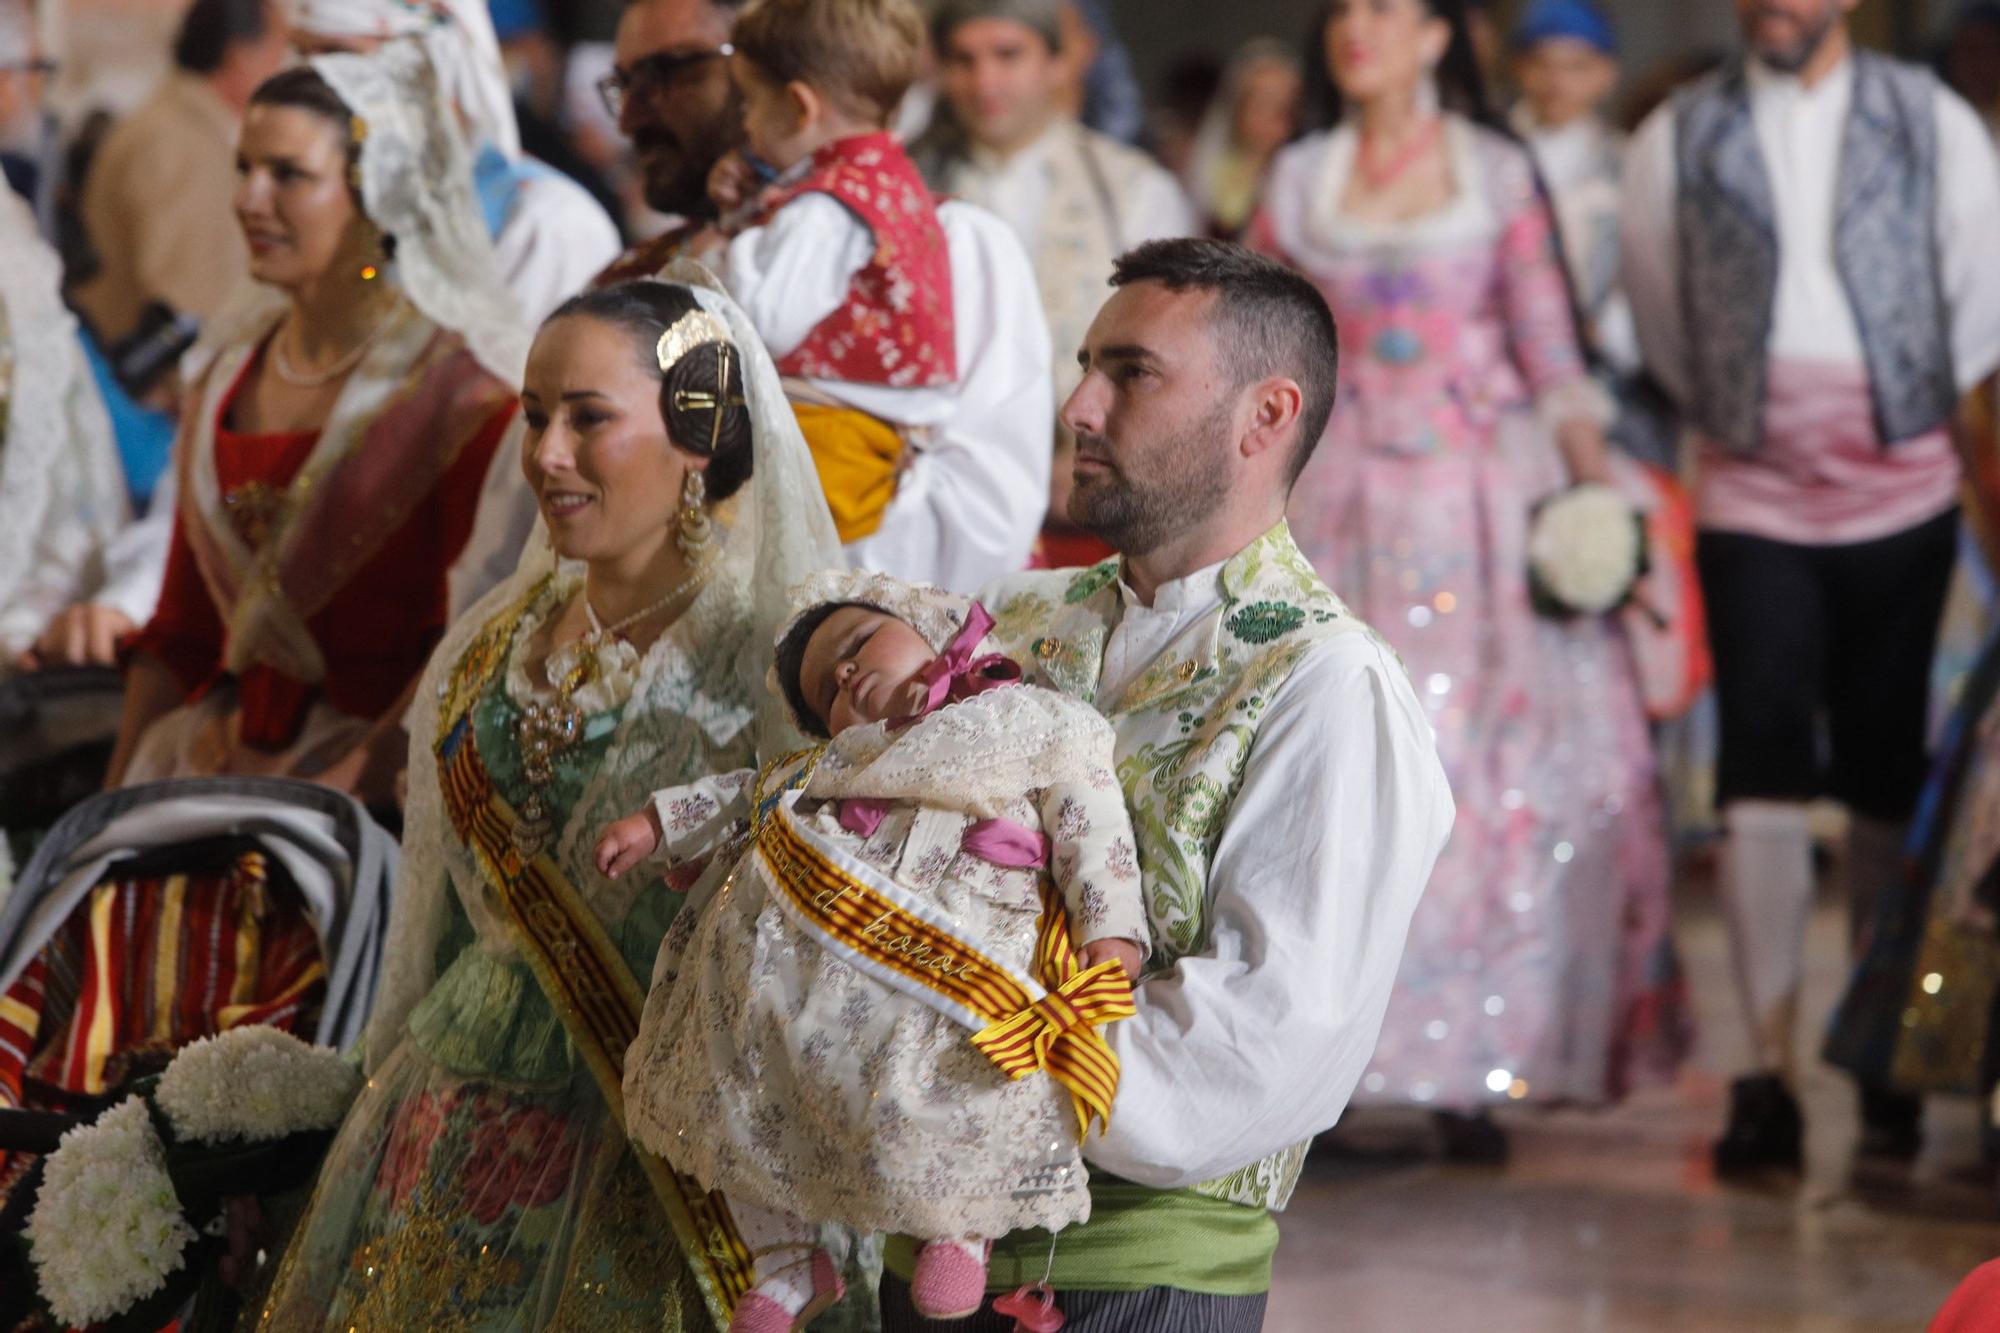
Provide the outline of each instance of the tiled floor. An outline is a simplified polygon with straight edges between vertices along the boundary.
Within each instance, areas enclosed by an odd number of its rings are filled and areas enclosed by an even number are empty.
[[[1910,1173],[1854,1173],[1849,1155],[1855,1131],[1851,1089],[1842,1076],[1817,1065],[1808,1080],[1809,1168],[1803,1183],[1755,1189],[1720,1186],[1709,1172],[1704,1148],[1720,1126],[1727,1077],[1740,1049],[1720,923],[1704,893],[1684,894],[1680,939],[1702,1028],[1694,1065],[1678,1086],[1641,1095],[1612,1111],[1507,1115],[1516,1152],[1505,1170],[1450,1168],[1393,1149],[1425,1140],[1422,1117],[1380,1114],[1342,1128],[1364,1156],[1316,1154],[1284,1225],[1266,1333],[1423,1332],[1564,1333],[1919,1330],[1967,1270],[2000,1252],[2000,1214],[1992,1191],[1953,1174],[1977,1160],[1976,1110],[1970,1103],[1932,1102],[1927,1153]],[[1824,909],[1814,921],[1807,1010],[1816,1022],[1830,1007],[1844,978],[1840,920]]]

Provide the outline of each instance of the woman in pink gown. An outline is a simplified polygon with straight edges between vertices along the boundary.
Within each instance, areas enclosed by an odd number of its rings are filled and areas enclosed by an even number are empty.
[[[1507,1145],[1484,1109],[1510,1100],[1599,1102],[1619,1096],[1637,1075],[1670,1069],[1682,1045],[1668,932],[1668,862],[1651,743],[1632,665],[1614,623],[1602,617],[1550,620],[1531,609],[1525,542],[1534,504],[1575,481],[1610,478],[1603,431],[1611,405],[1589,376],[1548,206],[1524,147],[1488,124],[1458,0],[1335,0],[1320,31],[1334,123],[1279,155],[1251,239],[1309,275],[1332,305],[1342,342],[1339,398],[1326,435],[1295,489],[1289,517],[1300,544],[1332,586],[1399,649],[1429,707],[1461,814],[1418,910],[1375,1059],[1354,1096],[1357,1104],[1416,1104],[1436,1111],[1448,1154],[1493,1161]]]

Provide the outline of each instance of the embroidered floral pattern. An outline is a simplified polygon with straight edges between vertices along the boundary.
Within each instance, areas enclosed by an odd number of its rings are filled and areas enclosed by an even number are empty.
[[[494,1226],[510,1213],[547,1206],[568,1192],[576,1144],[567,1122],[542,1106],[513,1104],[499,1095],[483,1092],[472,1099],[471,1112],[474,1125],[462,1182],[471,1215],[483,1225]]]
[[[1225,623],[1230,633],[1247,643],[1258,645],[1268,644],[1298,629],[1305,622],[1306,614],[1300,607],[1277,601],[1260,601],[1244,607],[1231,614]]]
[[[447,1114],[455,1103],[455,1098],[448,1102],[427,1089],[406,1101],[397,1116],[390,1134],[389,1147],[383,1158],[378,1177],[378,1187],[386,1193],[395,1208],[402,1207],[422,1176],[433,1147],[442,1134]]]
[[[1054,835],[1062,841],[1075,842],[1088,835],[1091,827],[1091,822],[1082,804],[1073,798],[1065,797],[1060,801]]]
[[[1219,832],[1219,825],[1226,806],[1226,795],[1218,781],[1204,773],[1195,773],[1174,787],[1168,806],[1167,822],[1175,831],[1204,841]]]
[[[1066,605],[1075,606],[1091,598],[1117,581],[1119,564],[1114,560],[1104,562],[1081,571],[1072,577],[1064,593],[1063,601]]]
[[[1105,891],[1090,881],[1084,881],[1079,897],[1078,916],[1082,925],[1093,929],[1103,924],[1109,914]]]
[[[675,799],[668,807],[668,823],[670,830],[676,833],[684,833],[698,827],[718,813],[719,808],[715,801],[699,793]]]
[[[851,279],[847,302],[819,322],[799,346],[778,361],[779,369],[787,375],[893,387],[946,386],[957,379],[952,288],[947,243],[933,203],[917,169],[891,135],[884,132],[840,140],[821,149],[804,179],[777,195],[766,216],[808,192],[830,195],[857,216],[872,232],[877,248],[868,263]]]

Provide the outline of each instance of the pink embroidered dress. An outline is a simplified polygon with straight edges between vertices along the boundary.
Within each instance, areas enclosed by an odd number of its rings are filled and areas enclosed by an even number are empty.
[[[1307,274],[1333,307],[1341,342],[1339,396],[1327,433],[1296,487],[1288,517],[1300,545],[1332,587],[1397,647],[1425,699],[1459,808],[1458,822],[1417,911],[1379,1045],[1354,1100],[1464,1108],[1509,1099],[1596,1101],[1619,1096],[1639,1073],[1669,1071],[1683,1046],[1668,925],[1668,866],[1652,750],[1631,660],[1610,619],[1547,620],[1530,608],[1525,542],[1533,504],[1568,483],[1553,432],[1564,419],[1606,415],[1579,351],[1548,207],[1536,190],[1525,149],[1498,134],[1452,117],[1445,133],[1457,194],[1444,208],[1411,222],[1379,226],[1345,218],[1339,208],[1357,148],[1351,128],[1311,136],[1281,153],[1251,239]]]

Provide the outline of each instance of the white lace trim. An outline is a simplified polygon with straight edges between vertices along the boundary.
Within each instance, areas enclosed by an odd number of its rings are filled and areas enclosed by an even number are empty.
[[[859,797],[904,800],[977,818],[998,818],[1032,791],[1059,785],[1091,786],[1113,772],[1115,735],[1108,722],[1088,705],[1050,689],[1009,685],[946,706],[905,729],[891,730],[886,722],[848,729],[830,742],[805,790],[812,799]]]
[[[316,57],[309,62],[367,127],[359,158],[363,203],[369,219],[397,240],[391,273],[415,306],[435,323],[459,334],[480,362],[511,387],[521,384],[531,337],[514,298],[505,289],[474,189],[470,157],[459,130],[457,113],[440,92],[437,74],[420,45],[393,41],[370,55],[339,54]]]

